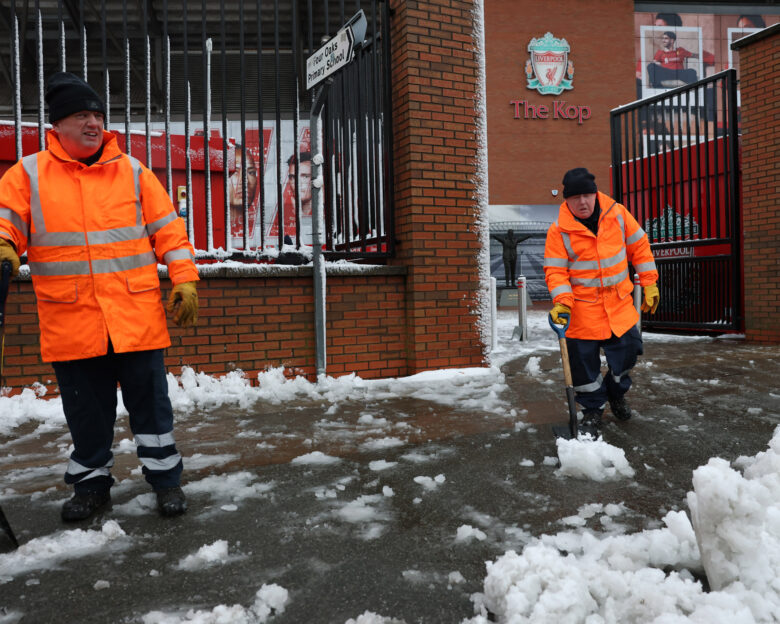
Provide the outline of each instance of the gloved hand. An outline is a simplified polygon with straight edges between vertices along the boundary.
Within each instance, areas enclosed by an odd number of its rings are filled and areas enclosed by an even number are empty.
[[[571,319],[571,309],[567,306],[563,304],[559,303],[554,305],[553,309],[550,312],[550,316],[554,324],[565,325],[566,321],[558,316],[561,314],[569,314],[569,318]]]
[[[4,261],[9,261],[12,266],[12,276],[17,276],[19,271],[20,261],[18,254],[12,244],[7,240],[0,238],[0,267]]]
[[[174,286],[169,297],[167,307],[168,313],[174,313],[174,321],[178,326],[183,327],[193,326],[197,324],[198,316],[198,299],[196,289],[196,282],[192,281],[178,284]]]
[[[643,288],[643,300],[641,306],[642,312],[650,312],[651,314],[655,313],[660,301],[660,295],[659,290],[656,284],[651,284]]]

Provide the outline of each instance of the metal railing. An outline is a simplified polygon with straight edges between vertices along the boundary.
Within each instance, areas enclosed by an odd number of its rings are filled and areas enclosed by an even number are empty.
[[[157,174],[174,202],[180,206],[199,259],[273,260],[293,247],[306,258],[311,241],[311,156],[308,122],[312,96],[305,90],[305,62],[324,40],[333,36],[355,11],[364,10],[368,25],[366,37],[349,67],[336,76],[326,107],[324,201],[326,227],[325,257],[382,260],[393,253],[390,48],[390,13],[387,0],[276,0],[197,2],[159,0],[137,3],[121,0],[78,1],[41,0],[34,3],[11,2],[0,7],[0,37],[10,42],[1,57],[0,121],[13,128],[13,144],[0,140],[0,172],[23,155],[44,148],[44,91],[46,78],[55,71],[70,71],[84,77],[107,102],[106,129],[116,133],[122,149],[140,159]]]
[[[627,207],[647,233],[659,272],[661,303],[655,315],[645,317],[642,324],[649,328],[724,330],[740,330],[742,325],[738,111],[736,72],[732,68],[692,84],[615,109],[611,113],[613,191],[615,199]]]

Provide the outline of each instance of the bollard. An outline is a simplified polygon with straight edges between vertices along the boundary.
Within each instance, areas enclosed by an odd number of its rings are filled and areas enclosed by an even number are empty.
[[[517,280],[518,296],[518,324],[517,333],[519,333],[519,339],[524,342],[528,342],[527,327],[527,286],[525,276],[520,275]]]
[[[639,275],[635,273],[633,281],[634,281],[634,292],[633,290],[634,304],[636,309],[639,314],[639,319],[636,326],[641,335],[642,328],[641,323],[642,323],[641,318],[642,313],[641,309],[642,299],[642,288],[641,288]]]
[[[490,277],[490,299],[491,321],[491,352],[497,348],[497,309],[496,286],[496,277]]]

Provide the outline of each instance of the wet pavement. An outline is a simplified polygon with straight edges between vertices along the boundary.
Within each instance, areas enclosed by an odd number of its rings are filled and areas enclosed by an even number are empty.
[[[607,413],[604,439],[625,451],[636,477],[606,483],[557,476],[551,423],[565,423],[567,414],[557,342],[538,314],[532,317],[535,334],[520,356],[501,365],[506,385],[500,395],[458,409],[427,398],[376,393],[339,401],[334,409],[326,401],[303,398],[276,404],[264,400],[242,408],[233,405],[177,415],[177,441],[183,453],[190,510],[183,518],[161,519],[151,510],[152,500],[131,451],[117,454],[112,509],[85,523],[62,526],[58,509],[69,494],[61,480],[69,438],[64,429],[33,434],[34,425],[25,425],[12,437],[0,436],[2,505],[21,542],[75,528],[99,530],[106,520],[116,520],[129,537],[96,554],[63,560],[55,569],[37,569],[7,577],[0,566],[0,622],[138,622],[150,611],[212,610],[218,604],[249,606],[261,585],[275,583],[290,591],[286,610],[268,621],[276,623],[342,623],[367,611],[410,623],[455,623],[474,615],[470,595],[482,589],[486,563],[510,549],[520,550],[530,537],[569,529],[561,520],[588,504],[623,503],[626,511],[608,523],[597,514],[587,523],[590,529],[635,531],[658,527],[667,510],[685,509],[692,471],[715,455],[730,460],[764,450],[780,420],[780,348],[750,345],[736,338],[684,340],[645,334],[645,353],[634,372],[630,402],[636,413],[630,421],[618,424]],[[183,558],[218,540],[228,540],[230,557],[221,565],[187,572],[176,567]],[[300,465],[289,460],[315,450],[342,460],[332,464]],[[490,392],[501,376],[476,381],[469,397]],[[481,530],[486,539],[456,540],[462,524]],[[210,475],[232,480],[223,488],[206,487]],[[95,589],[97,580],[109,582],[110,590]],[[499,338],[507,346],[511,329]],[[116,440],[130,436],[120,429]]]

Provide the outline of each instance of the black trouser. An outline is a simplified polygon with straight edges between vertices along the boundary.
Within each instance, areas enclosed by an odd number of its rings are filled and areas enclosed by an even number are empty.
[[[643,353],[641,334],[635,326],[619,337],[612,335],[608,340],[590,340],[567,338],[567,345],[572,375],[572,379],[577,401],[584,409],[602,411],[609,398],[619,398],[628,391],[632,383],[629,373],[637,361],[637,356]],[[603,348],[608,367],[607,376],[602,376],[600,354]]]
[[[112,447],[117,404],[117,383],[121,388],[123,402],[129,413],[129,424],[137,445],[137,451],[146,480],[156,489],[179,485],[183,466],[173,438],[173,419],[162,349],[116,354],[110,344],[107,355],[92,358],[53,363],[62,399],[64,413],[72,436],[74,447],[65,475],[65,482],[74,485],[75,492],[108,490],[114,482],[110,472],[113,461]]]

